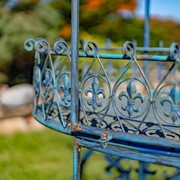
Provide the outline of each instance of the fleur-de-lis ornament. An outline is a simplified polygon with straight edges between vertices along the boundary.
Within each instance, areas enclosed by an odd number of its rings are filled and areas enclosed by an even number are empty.
[[[64,93],[62,98],[61,99],[64,103],[65,106],[69,105],[68,104],[71,100],[70,96],[69,95],[71,89],[71,85],[70,80],[67,74],[65,74],[63,80],[63,84],[60,85],[60,88],[63,89]]]
[[[39,67],[35,67],[34,70],[33,81],[33,85],[35,93],[36,96],[39,97],[40,93],[41,77],[41,71]]]
[[[102,95],[103,98],[107,97],[106,96],[104,90],[100,88],[99,82],[97,77],[95,76],[92,81],[91,87],[90,87],[85,90],[85,94],[87,97],[88,93],[91,93],[92,95],[92,99],[88,100],[87,102],[89,106],[92,106],[93,110],[96,111],[98,107],[101,107],[103,103],[98,101],[99,97],[99,95]]]
[[[44,77],[43,84],[45,88],[44,96],[46,100],[50,97],[50,92],[52,89],[52,78],[49,71],[46,71]]]
[[[137,100],[138,98],[141,102],[142,104],[144,101],[144,97],[141,95],[143,94],[137,93],[137,89],[136,87],[133,79],[131,79],[127,86],[126,91],[127,89],[127,92],[123,91],[119,94],[119,98],[121,101],[124,96],[127,100],[127,106],[122,106],[123,111],[127,111],[127,112],[130,118],[132,116],[134,112],[136,113],[140,112],[141,108],[140,107],[136,108],[135,105],[136,98]]]
[[[160,102],[163,107],[165,102],[166,102],[170,104],[171,106],[170,112],[168,113],[169,112],[164,112],[164,115],[167,117],[171,117],[171,118],[173,122],[174,125],[180,118],[180,90],[177,84],[175,84],[171,90],[168,96],[165,96],[160,99]]]

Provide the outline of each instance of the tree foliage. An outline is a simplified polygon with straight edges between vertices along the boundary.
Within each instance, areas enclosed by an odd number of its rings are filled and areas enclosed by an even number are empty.
[[[58,24],[55,22],[58,22],[60,18],[56,10],[49,6],[45,6],[42,8],[34,7],[33,3],[32,7],[24,8],[27,10],[23,10],[22,5],[18,8],[15,7],[14,9],[10,10],[3,8],[0,9],[0,50],[0,69],[1,71],[0,76],[0,80],[2,81],[6,80],[7,83],[12,84],[29,79],[30,73],[31,73],[29,68],[32,63],[32,56],[29,58],[30,55],[24,49],[23,45],[26,39],[30,38],[43,37],[49,40],[55,39],[58,33]],[[29,72],[27,75],[22,72]],[[7,75],[5,79],[5,74]]]
[[[30,82],[33,60],[32,54],[25,52],[23,45],[24,41],[29,38],[43,37],[52,42],[56,37],[61,37],[70,42],[71,32],[71,0],[58,0],[60,1],[53,0],[48,3],[42,5],[40,0],[22,0],[10,9],[6,9],[6,0],[1,0],[0,3],[0,81],[11,85],[17,83],[26,81]],[[139,46],[143,46],[143,42],[144,34],[143,36],[144,20],[135,18],[134,13],[137,4],[137,0],[115,0],[111,1],[107,0],[80,0],[80,39],[89,40],[88,37],[99,40],[109,38],[113,41],[116,42],[121,46],[123,41],[132,40],[136,40]],[[180,30],[180,24],[170,20],[159,20],[151,17],[151,28],[150,32],[151,42],[150,41],[151,46],[158,46],[159,40],[163,40],[165,46],[169,46],[172,41],[180,42],[180,38],[179,34]]]

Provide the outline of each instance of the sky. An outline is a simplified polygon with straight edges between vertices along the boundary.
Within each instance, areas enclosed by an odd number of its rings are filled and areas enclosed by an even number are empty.
[[[176,21],[180,22],[180,0],[150,0],[150,15],[153,16],[160,18],[165,18],[172,19]],[[142,17],[144,17],[145,5],[145,1],[147,0],[138,0],[138,6],[136,11],[136,15]]]

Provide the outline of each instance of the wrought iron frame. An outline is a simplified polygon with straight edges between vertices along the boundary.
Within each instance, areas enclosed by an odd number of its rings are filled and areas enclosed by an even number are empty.
[[[35,47],[35,55],[34,76],[33,80],[35,93],[33,115],[40,123],[50,128],[59,132],[74,136],[74,179],[80,179],[80,158],[81,147],[125,158],[136,160],[147,163],[152,163],[165,165],[180,168],[180,87],[180,83],[178,78],[170,82],[165,82],[174,69],[179,68],[180,61],[179,54],[179,45],[174,43],[168,48],[154,48],[155,51],[168,52],[168,55],[160,55],[136,54],[137,49],[132,42],[125,42],[122,48],[123,54],[100,53],[97,45],[93,42],[86,42],[81,51],[78,46],[79,38],[79,0],[72,0],[71,5],[72,13],[71,20],[71,49],[63,39],[57,39],[52,48],[47,41],[41,38],[37,39],[30,39],[25,42],[25,46],[27,50],[31,50]],[[155,89],[152,88],[149,81],[138,62],[143,60],[150,62],[162,62],[170,64],[165,74]],[[103,62],[104,59],[119,60],[117,61],[125,60],[126,62],[114,85],[112,87],[110,78],[105,69]],[[89,67],[80,80],[79,76],[79,58],[90,59]],[[142,79],[134,76],[124,77],[133,62],[136,66]],[[136,85],[138,83],[142,85],[145,91],[146,96],[138,92]],[[101,73],[90,72],[95,63],[100,67]],[[153,48],[141,48],[139,50],[152,52]],[[126,87],[123,91],[118,89],[126,82]],[[67,69],[63,70],[64,64],[58,62],[64,62],[68,64]],[[152,113],[155,120],[151,121],[150,113]],[[159,105],[162,110],[162,114],[159,110]],[[64,57],[64,61],[58,59]]]

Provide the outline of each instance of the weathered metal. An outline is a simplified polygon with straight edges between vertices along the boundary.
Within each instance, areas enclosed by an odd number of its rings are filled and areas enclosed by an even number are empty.
[[[79,39],[79,0],[72,0],[71,3],[71,7],[72,11],[71,16],[71,41],[72,45],[71,52],[71,86],[70,84],[71,92],[71,129],[72,133],[74,131],[74,127],[78,122],[78,98],[79,82],[78,63],[78,55],[79,49],[78,45]],[[74,141],[74,146],[73,161],[74,171],[73,176],[74,174],[74,179],[79,180],[80,178],[80,151],[81,147],[79,146],[76,137]]]
[[[168,56],[158,56],[158,58],[152,58],[148,61],[158,60],[154,62],[164,61],[169,63],[168,69],[157,86],[152,88],[151,83],[146,77],[138,62],[143,57],[140,55],[135,55],[135,49],[130,51],[125,54],[108,54],[109,60],[113,57],[118,60],[125,58],[125,62],[123,70],[116,79],[112,87],[110,78],[104,66],[106,62],[101,55],[96,44],[88,41],[84,46],[84,52],[79,52],[79,58],[86,57],[90,62],[89,67],[79,82],[78,94],[76,100],[79,107],[73,123],[72,118],[72,83],[75,79],[78,71],[70,72],[70,61],[72,64],[70,49],[65,41],[60,39],[55,42],[54,48],[50,48],[49,44],[43,39],[27,41],[31,46],[33,41],[36,51],[35,56],[34,79],[34,87],[36,96],[34,100],[34,109],[33,114],[39,122],[50,128],[63,133],[75,136],[75,140],[79,147],[85,147],[94,150],[115,155],[119,155],[124,158],[129,158],[141,161],[166,165],[180,168],[180,145],[179,141],[180,135],[179,131],[180,123],[180,92],[179,88],[180,84],[178,77],[173,79],[173,69],[179,71],[179,57],[175,52],[179,51],[178,45],[174,46],[174,52],[172,48]],[[131,76],[125,76],[126,72],[131,69],[130,64],[135,63],[140,74],[139,77]],[[77,148],[75,148],[74,165],[75,169],[79,169],[77,158]],[[98,73],[93,73],[91,71],[95,62],[99,67]],[[141,94],[137,87],[138,82],[145,91]],[[56,58],[60,56],[65,61]],[[123,89],[119,89],[124,82]],[[74,177],[78,177],[76,172]]]
[[[126,158],[140,161],[139,174],[139,178],[145,178],[148,173],[148,163],[153,163],[180,168],[180,87],[179,74],[180,62],[179,45],[174,43],[168,48],[136,48],[133,42],[125,42],[123,48],[100,48],[93,42],[85,42],[81,48],[78,47],[79,25],[79,0],[72,0],[72,44],[71,48],[63,39],[57,39],[52,48],[47,41],[41,38],[26,40],[25,45],[27,50],[35,49],[35,57],[33,81],[35,93],[33,115],[37,121],[49,128],[68,135],[74,136],[74,179],[80,179],[80,153],[81,147],[121,157],[114,161],[108,157],[109,162],[120,171],[124,173],[124,177],[128,177],[129,172],[116,165],[122,158]],[[164,63],[164,71],[156,84],[154,84],[157,70],[153,71],[159,63]],[[147,75],[142,68],[142,61],[152,63],[151,69],[153,73]],[[108,71],[107,64],[110,61],[118,73],[115,75]],[[147,51],[153,53],[153,51],[167,53],[164,55],[147,55],[143,53]],[[116,50],[116,52],[111,53],[110,50]],[[178,177],[178,170],[174,177]],[[108,53],[101,52],[107,49]],[[136,73],[131,70],[136,68]],[[117,63],[120,64],[116,69]],[[89,151],[87,158],[91,153]],[[118,50],[122,50],[121,54]]]

